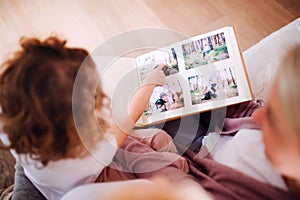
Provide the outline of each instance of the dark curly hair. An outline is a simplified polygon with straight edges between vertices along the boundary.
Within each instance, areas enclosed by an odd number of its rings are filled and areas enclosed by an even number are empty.
[[[77,129],[80,125],[82,130],[86,130],[86,134],[94,144],[103,137],[101,133],[91,134],[91,132],[88,121],[92,118],[96,116],[96,110],[105,107],[104,99],[108,97],[102,91],[100,83],[93,89],[94,82],[98,77],[95,65],[87,51],[79,48],[69,48],[65,46],[66,42],[55,37],[50,37],[43,41],[36,38],[20,39],[21,50],[16,52],[13,58],[3,63],[0,78],[0,121],[3,125],[2,130],[8,136],[10,143],[6,148],[12,148],[19,154],[28,154],[31,158],[41,162],[45,166],[50,161],[55,161],[64,158],[73,158],[86,155],[87,151],[78,134]],[[74,83],[80,68],[80,85],[78,92],[74,97],[73,90]],[[102,132],[108,126],[105,120],[99,116],[98,120],[101,124]],[[73,115],[73,110],[80,110],[81,114],[75,124]],[[92,105],[82,105],[83,100],[95,103]]]

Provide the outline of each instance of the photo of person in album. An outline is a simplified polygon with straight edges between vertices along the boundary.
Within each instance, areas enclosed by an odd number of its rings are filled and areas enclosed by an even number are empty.
[[[223,69],[215,70],[210,70],[210,74],[200,73],[201,72],[194,73],[187,77],[190,90],[192,105],[208,102],[208,101],[226,99],[237,96],[239,95],[238,91],[238,87],[235,75],[234,67],[224,67]]]
[[[175,80],[177,81],[171,81],[165,84],[164,86],[155,88],[150,99],[148,106],[145,112],[146,112],[147,115],[152,115],[173,110],[184,107],[183,90],[181,86],[181,84],[179,80]]]

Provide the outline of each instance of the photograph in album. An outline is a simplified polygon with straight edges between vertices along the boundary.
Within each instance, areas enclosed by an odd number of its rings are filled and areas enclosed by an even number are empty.
[[[213,74],[203,74],[199,71],[191,76],[188,76],[188,81],[190,92],[192,105],[197,104],[203,103],[220,99],[230,98],[238,95],[238,91],[234,73],[234,67],[230,67],[215,71],[212,69]]]
[[[146,77],[147,77],[147,74],[157,67],[157,66],[161,64],[165,64],[167,66],[163,69],[166,76],[167,76],[178,73],[179,71],[178,64],[178,60],[176,52],[174,48],[169,48],[171,49],[165,49],[152,52],[141,57],[137,59],[137,66],[139,66],[139,70],[141,81]]]
[[[183,90],[181,86],[181,84],[179,80],[175,80],[175,81],[167,83],[162,87],[156,87],[153,92],[150,98],[150,100],[148,106],[145,110],[145,116],[149,116],[157,114],[162,112],[166,112],[172,110],[173,110],[184,107],[184,103]]]
[[[182,47],[183,55],[185,63],[185,69],[189,69],[197,67],[211,63],[229,58],[224,32],[223,32],[199,39],[194,40],[190,42],[183,44]]]

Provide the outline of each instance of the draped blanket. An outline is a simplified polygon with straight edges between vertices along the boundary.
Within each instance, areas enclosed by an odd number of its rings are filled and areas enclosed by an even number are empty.
[[[199,156],[198,152],[182,144],[176,143],[178,152],[157,151],[157,146],[162,146],[166,141],[154,139],[149,142],[141,141],[137,138],[132,137],[128,137],[122,146],[118,151],[112,163],[109,167],[105,168],[101,175],[98,177],[97,182],[102,182],[126,180],[141,178],[150,179],[157,176],[162,176],[175,183],[180,181],[191,180],[199,183],[199,187],[203,187],[217,199],[257,199],[300,199],[300,194],[293,194],[274,187],[265,183],[256,180],[240,172],[216,162],[208,157],[209,155],[205,157]],[[221,134],[233,134],[241,128],[257,128],[250,116],[258,108],[263,105],[263,101],[253,101],[237,105],[226,108],[226,116],[223,120],[223,126],[221,130]]]

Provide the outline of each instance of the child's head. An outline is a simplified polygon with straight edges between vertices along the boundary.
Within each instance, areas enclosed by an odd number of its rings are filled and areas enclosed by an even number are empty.
[[[0,77],[0,121],[3,125],[3,132],[7,134],[10,141],[10,148],[15,149],[18,154],[26,153],[36,160],[41,161],[44,165],[51,161],[57,160],[63,158],[70,158],[85,154],[84,147],[78,135],[76,126],[88,126],[86,122],[96,115],[90,115],[91,112],[95,114],[95,106],[99,109],[104,106],[103,99],[107,97],[102,93],[100,85],[97,86],[96,92],[91,90],[95,84],[95,79],[98,77],[95,65],[86,50],[78,48],[69,48],[65,46],[66,41],[63,41],[55,37],[49,37],[44,42],[34,38],[21,40],[21,50],[15,53],[13,58],[5,62],[2,67]],[[81,74],[80,87],[76,97],[72,99],[73,86],[80,66],[81,68]],[[72,109],[80,109],[81,115],[75,125]],[[82,98],[90,98],[94,105],[82,105]],[[101,138],[102,134],[100,133],[95,136],[91,136],[94,142]],[[102,128],[106,125],[104,120],[100,119]]]

